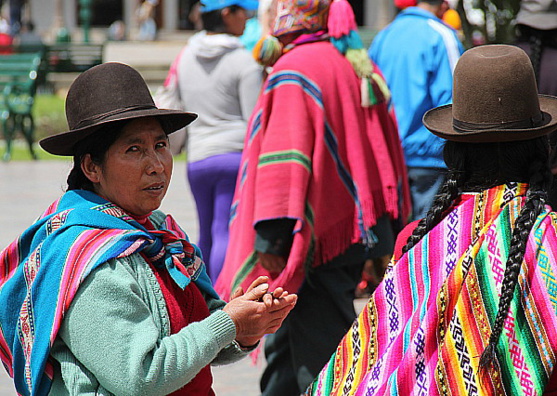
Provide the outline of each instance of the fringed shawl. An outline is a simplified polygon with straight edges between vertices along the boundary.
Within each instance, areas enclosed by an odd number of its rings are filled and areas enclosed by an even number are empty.
[[[187,242],[187,236],[168,215],[158,231],[148,231],[117,206],[88,191],[69,191],[50,206],[37,222],[28,229],[15,241],[0,253],[0,339],[0,358],[8,372],[14,379],[17,392],[22,395],[48,395],[53,375],[53,366],[49,359],[50,349],[56,337],[62,321],[82,281],[96,268],[110,259],[125,257],[140,251],[157,266],[165,266],[171,276],[181,288],[186,287],[192,280],[203,291],[217,298],[206,273],[198,249]]]
[[[303,281],[305,267],[317,266],[334,258],[356,242],[369,243],[370,236],[367,231],[375,224],[378,217],[385,213],[394,218],[405,217],[410,209],[402,152],[396,126],[384,102],[364,109],[360,104],[360,85],[357,77],[347,60],[328,42],[321,41],[299,45],[279,59],[267,80],[250,122],[231,212],[229,246],[224,266],[215,288],[225,298],[239,285],[246,287],[259,275],[271,275],[258,264],[254,246],[255,235],[254,226],[257,222],[271,219],[288,218],[297,220],[293,244],[286,267],[273,281],[274,285],[285,287],[289,292],[296,292]]]
[[[307,395],[501,395],[541,395],[555,365],[557,348],[557,216],[548,206],[536,220],[529,238],[516,289],[496,352],[496,361],[493,367],[481,372],[478,367],[479,359],[488,341],[497,311],[500,291],[510,246],[512,227],[525,201],[526,185],[511,184],[490,189],[466,200],[453,210],[415,246],[390,267],[383,281],[340,344],[336,352],[308,390]]]

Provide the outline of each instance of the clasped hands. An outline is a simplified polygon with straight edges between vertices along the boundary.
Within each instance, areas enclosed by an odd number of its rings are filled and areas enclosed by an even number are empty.
[[[232,319],[236,327],[236,340],[242,347],[249,347],[254,345],[266,334],[272,333],[276,332],[288,314],[295,306],[297,299],[297,294],[290,294],[281,287],[276,288],[273,292],[269,291],[268,277],[264,276],[260,276],[251,284],[245,293],[241,287],[237,288],[232,295],[230,301],[223,309]]]

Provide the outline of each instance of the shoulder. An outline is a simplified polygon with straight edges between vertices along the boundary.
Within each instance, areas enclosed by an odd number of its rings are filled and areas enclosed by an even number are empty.
[[[401,230],[396,239],[395,244],[393,256],[394,260],[398,261],[402,255],[402,250],[406,244],[408,239],[412,234],[414,230],[417,226],[420,220],[416,220],[408,224]]]

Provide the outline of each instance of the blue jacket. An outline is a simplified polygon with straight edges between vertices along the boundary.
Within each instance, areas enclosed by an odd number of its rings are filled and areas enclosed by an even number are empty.
[[[463,52],[463,48],[454,30],[431,13],[417,7],[410,7],[400,13],[393,22],[376,36],[369,51],[369,55],[382,71],[391,91],[407,166],[412,167],[426,167],[445,168],[442,156],[443,140],[430,133],[422,124],[423,115],[429,109],[452,102],[452,80],[454,67],[458,59]]]

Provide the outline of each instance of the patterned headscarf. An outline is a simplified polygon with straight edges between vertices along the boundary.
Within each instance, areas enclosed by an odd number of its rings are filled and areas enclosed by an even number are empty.
[[[277,2],[277,13],[274,25],[271,30],[271,34],[276,37],[295,32],[314,33],[322,30],[326,30],[327,26],[327,19],[331,0],[282,0]]]
[[[381,74],[375,71],[375,67],[369,58],[358,33],[354,13],[351,6],[347,0],[276,0],[276,15],[269,35],[258,41],[253,50],[253,56],[259,63],[266,67],[271,66],[285,53],[297,44],[296,40],[284,48],[278,38],[290,33],[313,34],[323,39],[328,39],[336,48],[351,64],[361,81],[361,103],[364,108],[384,101],[388,103],[390,99],[390,92]],[[317,39],[314,37],[309,40],[301,40],[297,42],[302,43]]]

